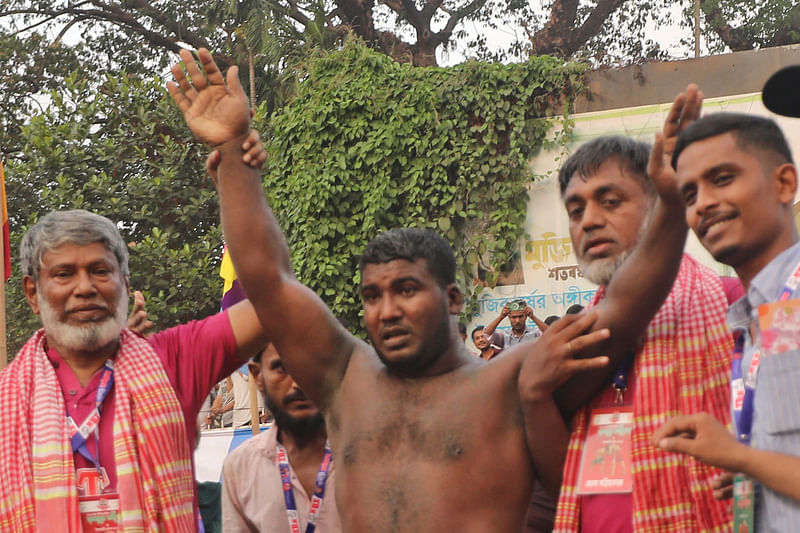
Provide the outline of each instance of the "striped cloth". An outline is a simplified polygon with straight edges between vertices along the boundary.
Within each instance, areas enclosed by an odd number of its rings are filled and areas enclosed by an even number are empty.
[[[732,338],[725,325],[726,298],[717,275],[685,254],[676,281],[666,300],[648,327],[643,348],[637,355],[634,366],[637,382],[634,394],[634,425],[632,433],[633,511],[633,532],[707,532],[728,531],[732,529],[730,501],[721,502],[714,499],[709,483],[721,472],[686,455],[663,452],[650,444],[652,434],[667,420],[677,415],[705,411],[729,425],[729,379]],[[580,498],[576,493],[582,447],[586,437],[587,407],[575,415],[564,471],[563,483],[559,499],[554,533],[580,532]],[[600,287],[593,303],[597,303],[606,292]]]
[[[115,418],[113,426],[114,446],[120,501],[120,532],[183,532],[196,531],[191,457],[181,408],[158,356],[147,341],[126,329],[122,333],[115,364]],[[54,370],[44,351],[45,332],[41,329],[29,340],[6,370],[0,376],[0,412],[10,422],[0,434],[0,531],[80,533],[81,529],[72,449],[69,441],[63,395]]]

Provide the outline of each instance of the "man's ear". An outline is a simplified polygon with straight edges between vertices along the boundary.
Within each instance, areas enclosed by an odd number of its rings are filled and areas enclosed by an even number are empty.
[[[24,293],[29,304],[34,314],[39,315],[40,311],[38,301],[38,296],[37,285],[31,276],[25,275],[22,280]]]
[[[249,372],[252,378],[254,379],[258,389],[262,394],[265,392],[263,382],[261,378],[261,365],[253,361],[249,361],[248,366]]]
[[[448,307],[450,315],[457,315],[463,307],[464,299],[463,295],[458,286],[454,282],[446,287],[446,291],[448,299]]]
[[[798,182],[797,169],[792,163],[785,163],[776,168],[773,174],[775,179],[779,199],[781,203],[792,207],[797,190]]]

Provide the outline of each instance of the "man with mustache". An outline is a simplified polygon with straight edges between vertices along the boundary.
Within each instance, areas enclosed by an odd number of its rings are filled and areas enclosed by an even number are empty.
[[[489,338],[490,342],[505,348],[509,348],[517,344],[535,339],[541,336],[542,332],[546,329],[546,325],[534,315],[533,310],[529,305],[525,304],[523,309],[511,310],[506,303],[501,310],[501,314],[485,327],[485,333]],[[512,330],[497,331],[497,327],[500,323],[507,316]],[[527,326],[527,320],[528,316],[537,325],[533,328]]]
[[[629,344],[629,356],[619,365],[612,381],[608,382],[573,419],[554,532],[719,531],[730,527],[729,503],[716,500],[709,484],[722,473],[696,461],[661,452],[649,443],[650,434],[673,413],[707,410],[724,422],[728,422],[726,381],[731,340],[724,323],[726,299],[719,277],[686,254],[667,298],[640,339]],[[647,229],[658,194],[647,174],[655,169],[663,176],[663,156],[655,149],[651,160],[650,146],[627,137],[599,137],[580,146],[560,168],[559,179],[574,249],[584,277],[600,285],[594,305],[600,305],[628,257],[633,254]],[[677,133],[680,107],[691,110],[683,116],[681,127],[691,122],[699,111],[701,96],[692,88],[676,102],[664,128]],[[616,428],[628,434],[629,453],[619,454],[616,446],[597,447],[597,432]],[[607,463],[619,481],[620,488],[604,486],[595,465]],[[630,418],[626,426],[599,426],[602,414],[619,412]],[[655,285],[665,280],[651,277],[649,267],[638,274]]]
[[[479,351],[477,356],[485,360],[490,360],[501,353],[502,349],[491,342],[489,337],[485,332],[485,326],[478,326],[473,329],[471,336],[472,336],[473,343]]]
[[[192,459],[198,410],[211,387],[264,344],[266,339],[252,305],[247,301],[204,320],[178,326],[145,338],[125,328],[129,293],[128,248],[113,221],[83,210],[49,212],[27,231],[20,246],[24,291],[32,311],[40,316],[43,327],[26,344],[0,376],[0,408],[11,421],[0,434],[0,531],[29,532],[119,530],[195,531],[199,527]]]
[[[335,502],[335,469],[332,460],[323,416],[286,371],[277,350],[270,344],[249,363],[250,374],[255,379],[265,404],[273,414],[275,421],[268,430],[248,440],[233,451],[225,460],[223,467],[223,491],[222,495],[223,529],[226,533],[308,531],[308,523],[313,523],[317,533],[338,533],[342,530]],[[287,502],[292,502],[293,509],[287,509]]]
[[[198,50],[202,71],[189,51],[181,51],[182,64],[173,66],[175,81],[167,86],[196,137],[214,149],[206,164],[217,171],[223,229],[239,277],[285,367],[324,416],[337,467],[337,503],[344,530],[352,532],[451,532],[521,531],[535,475],[544,473],[543,484],[556,492],[561,476],[548,476],[550,421],[534,426],[529,420],[562,419],[550,393],[577,371],[594,371],[569,398],[572,403],[584,401],[610,374],[608,361],[620,361],[625,347],[642,332],[669,289],[642,284],[640,271],[652,261],[657,266],[652,275],[672,279],[676,269],[686,228],[649,233],[627,263],[633,265],[610,284],[607,298],[593,311],[560,319],[536,342],[522,344],[488,363],[469,355],[450,319],[462,309],[463,296],[455,278],[455,257],[447,241],[429,229],[395,229],[380,234],[367,245],[360,258],[363,315],[371,346],[346,332],[320,298],[295,278],[282,233],[268,205],[258,173],[242,165],[242,140],[250,129],[249,107],[234,66],[223,77],[207,49]],[[575,359],[574,355],[597,347],[606,357]],[[656,205],[655,221],[673,211]]]
[[[669,421],[653,435],[653,443],[665,450],[684,453],[737,474],[733,488],[736,531],[779,532],[796,531],[800,520],[800,419],[797,408],[800,403],[800,281],[800,247],[793,208],[798,188],[798,174],[787,140],[778,125],[768,118],[736,113],[714,113],[704,117],[680,136],[672,162],[685,207],[685,218],[703,245],[717,260],[734,267],[746,290],[745,296],[731,305],[727,321],[738,335],[731,365],[730,405],[733,415],[735,436],[707,413],[688,414]],[[764,88],[763,99],[769,110],[789,116],[800,117],[796,88],[800,85],[800,67],[788,67],[776,73]]]

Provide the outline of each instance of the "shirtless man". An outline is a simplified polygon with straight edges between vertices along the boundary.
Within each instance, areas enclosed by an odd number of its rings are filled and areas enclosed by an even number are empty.
[[[201,71],[187,50],[180,53],[185,65],[172,67],[176,82],[168,87],[195,136],[215,149],[206,164],[217,171],[223,229],[240,279],[268,335],[281,354],[287,370],[325,416],[337,468],[336,497],[344,529],[351,532],[520,532],[534,477],[534,461],[531,451],[548,426],[526,427],[527,397],[535,396],[533,408],[540,420],[553,411],[554,403],[541,399],[577,371],[590,370],[599,387],[630,344],[644,329],[668,291],[677,268],[685,232],[668,230],[642,239],[644,253],[632,253],[633,274],[651,262],[661,267],[648,278],[665,281],[638,288],[642,276],[618,275],[597,311],[559,320],[537,341],[511,350],[488,364],[469,355],[450,319],[462,309],[463,297],[455,281],[453,253],[446,241],[429,230],[395,230],[379,235],[368,245],[360,260],[364,319],[372,347],[344,330],[317,295],[295,279],[282,233],[265,200],[259,174],[242,165],[242,141],[250,129],[248,105],[234,66],[224,79],[206,49],[197,51],[205,72]],[[576,360],[574,354],[599,343],[610,350],[611,366],[606,356]],[[548,372],[537,372],[521,389],[518,380],[526,367],[538,365],[546,353]],[[622,342],[608,341],[610,333],[603,324],[611,324]],[[593,390],[581,390],[575,401],[585,401]]]

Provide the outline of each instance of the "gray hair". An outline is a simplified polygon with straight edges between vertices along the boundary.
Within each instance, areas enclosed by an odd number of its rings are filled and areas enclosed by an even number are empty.
[[[53,211],[44,216],[25,233],[20,244],[20,257],[22,274],[30,276],[38,282],[44,254],[66,244],[73,244],[83,246],[99,242],[115,255],[123,276],[129,276],[128,255],[127,246],[113,222],[107,218],[87,211],[78,209],[66,211]]]
[[[616,158],[620,166],[628,171],[641,185],[644,191],[654,200],[657,195],[655,188],[647,174],[647,169],[651,148],[649,144],[624,136],[604,136],[589,141],[579,147],[567,160],[559,171],[558,176],[562,197],[573,177],[578,177],[586,181],[595,175],[598,170],[606,161]]]

